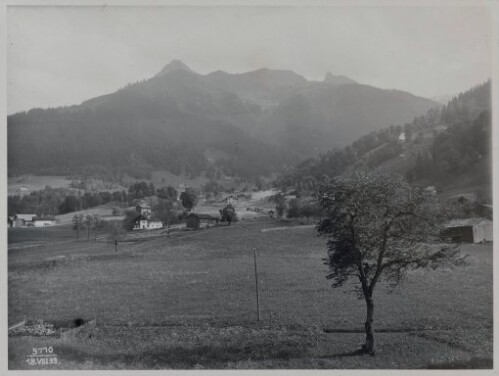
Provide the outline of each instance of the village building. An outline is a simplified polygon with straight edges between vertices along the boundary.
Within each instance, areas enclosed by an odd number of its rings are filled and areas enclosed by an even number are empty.
[[[18,192],[19,196],[22,197],[23,197],[29,194],[29,188],[25,186],[20,186]]]
[[[217,215],[206,214],[200,213],[190,213],[186,218],[186,228],[191,229],[198,229],[202,227],[210,227],[215,225],[219,223],[220,219],[221,218]]]
[[[136,213],[137,211],[138,215],[142,215],[146,217],[150,216],[151,214],[151,206],[145,203],[139,203],[136,207]]]
[[[134,218],[133,225],[133,230],[150,230],[159,229],[163,228],[163,224],[160,219],[151,217],[152,213],[150,205],[143,203],[139,203],[136,207],[137,217]]]
[[[431,195],[435,195],[437,194],[437,190],[435,186],[428,186],[424,189],[424,193],[425,192]]]
[[[140,215],[134,219],[134,225],[133,230],[150,230],[159,229],[163,228],[163,224],[161,220],[153,218],[142,216],[144,215]]]
[[[439,125],[434,128],[438,133],[439,131],[439,133],[444,131],[447,130],[447,126],[443,125]]]
[[[184,192],[186,191],[185,185],[184,184],[180,184],[178,187],[177,192],[177,201],[180,200],[180,195]]]
[[[398,139],[401,142],[405,142],[406,140],[406,136],[405,132],[401,132]]]
[[[17,214],[13,217],[12,222],[12,226],[10,227],[21,227],[32,226],[34,225],[33,220],[36,216],[36,214]]]
[[[54,217],[36,217],[33,219],[33,223],[34,227],[42,227],[55,225],[56,222]]]
[[[493,223],[491,220],[484,218],[470,218],[468,219],[461,219],[453,220],[446,225],[442,235],[449,238],[453,241],[461,243],[481,243],[491,241],[493,241]]]
[[[299,192],[294,188],[291,188],[282,193],[286,199],[296,199],[298,196]]]
[[[238,203],[239,199],[237,196],[231,194],[231,195],[228,196],[224,198],[224,201],[226,205],[230,205],[234,206]]]

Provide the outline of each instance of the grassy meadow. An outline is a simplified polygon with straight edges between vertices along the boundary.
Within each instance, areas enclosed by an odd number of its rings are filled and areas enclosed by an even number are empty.
[[[469,255],[469,266],[457,269],[412,272],[395,291],[381,284],[375,293],[375,324],[378,353],[376,357],[354,355],[363,340],[364,302],[357,299],[350,286],[333,290],[325,278],[326,268],[322,263],[325,252],[325,240],[317,237],[313,228],[301,227],[264,231],[284,225],[269,218],[246,219],[234,225],[189,232],[178,232],[144,241],[120,243],[117,253],[111,243],[76,241],[69,227],[59,226],[61,230],[52,234],[51,242],[9,249],[8,304],[10,325],[24,319],[40,319],[62,325],[78,318],[98,321],[95,327],[83,328],[73,337],[9,337],[9,369],[31,368],[24,363],[33,346],[53,346],[60,363],[56,368],[86,369],[229,368],[463,368],[492,366],[492,245],[465,245],[461,251]],[[253,250],[257,252],[261,320],[257,323]],[[9,243],[17,238],[9,231]]]

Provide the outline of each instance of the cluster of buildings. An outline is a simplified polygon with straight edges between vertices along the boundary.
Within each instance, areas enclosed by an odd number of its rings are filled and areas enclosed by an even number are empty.
[[[152,215],[151,206],[141,201],[136,207],[137,216],[134,220],[133,230],[147,230],[160,229],[164,227],[162,221],[158,218],[156,218]],[[191,229],[198,229],[217,225],[221,219],[219,215],[217,214],[202,213],[192,212],[185,217],[186,228]],[[222,202],[226,205],[237,206],[239,198],[236,194],[229,194],[222,198]],[[181,184],[178,190],[179,194],[183,191],[185,191],[185,187]]]
[[[16,215],[8,217],[8,226],[12,228],[27,227],[42,227],[55,225],[56,222],[54,217],[48,216],[44,217],[42,216],[38,216],[35,214],[16,214]]]

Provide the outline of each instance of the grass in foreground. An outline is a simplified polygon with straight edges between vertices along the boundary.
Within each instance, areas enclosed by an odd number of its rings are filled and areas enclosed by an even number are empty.
[[[316,237],[311,228],[263,232],[259,230],[281,224],[266,220],[242,221],[239,225],[174,235],[141,243],[122,244],[117,255],[109,244],[85,242],[49,245],[9,252],[9,324],[26,318],[40,318],[48,321],[97,318],[98,325],[91,337],[85,336],[68,340],[52,338],[9,337],[9,368],[21,367],[27,351],[36,344],[53,344],[63,361],[62,368],[368,368],[402,368],[437,367],[448,364],[486,364],[492,357],[492,255],[491,245],[463,247],[463,252],[470,253],[470,266],[463,269],[413,272],[397,290],[380,289],[376,297],[375,326],[384,333],[377,333],[378,357],[351,356],[363,341],[364,303],[344,291],[330,288],[324,277],[326,271],[321,260],[325,251],[324,240]],[[256,325],[252,248],[257,248],[262,323]],[[47,263],[59,255],[66,257]]]

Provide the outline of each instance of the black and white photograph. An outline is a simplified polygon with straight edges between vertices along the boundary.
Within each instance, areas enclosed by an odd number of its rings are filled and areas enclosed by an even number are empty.
[[[494,370],[493,171],[496,145],[494,108],[498,68],[497,1],[447,1],[247,2],[94,3],[12,2],[5,5],[5,126],[4,215],[6,219],[3,286],[5,369],[10,371],[121,370],[359,370]]]

